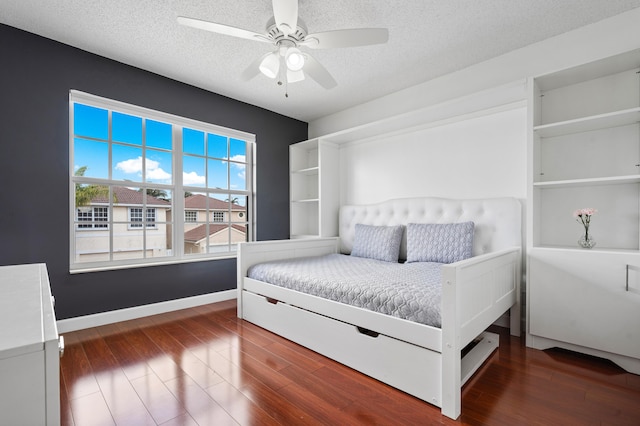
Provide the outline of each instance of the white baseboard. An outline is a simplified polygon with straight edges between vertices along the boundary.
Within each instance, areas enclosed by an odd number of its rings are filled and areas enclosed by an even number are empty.
[[[230,290],[173,300],[112,311],[71,318],[57,321],[58,334],[94,327],[143,317],[218,302],[235,299],[237,295],[237,289]]]

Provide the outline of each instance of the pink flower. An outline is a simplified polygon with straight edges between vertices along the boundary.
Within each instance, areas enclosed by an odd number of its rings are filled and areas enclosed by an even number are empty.
[[[579,209],[575,211],[574,210],[573,216],[576,218],[584,216],[591,216],[596,213],[597,213],[597,210],[593,208],[582,208],[584,209]]]

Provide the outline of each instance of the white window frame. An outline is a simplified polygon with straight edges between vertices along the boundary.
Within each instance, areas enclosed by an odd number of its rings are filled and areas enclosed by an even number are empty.
[[[184,235],[185,223],[193,223],[185,221],[184,192],[205,192],[213,196],[241,196],[247,198],[246,217],[247,241],[255,241],[255,200],[256,136],[253,134],[128,104],[71,89],[69,97],[69,148],[70,170],[69,196],[70,212],[70,245],[69,256],[71,273],[76,273],[163,264],[182,263],[236,257],[235,244],[229,242],[230,251],[223,253],[205,253],[184,255]],[[107,179],[74,176],[74,143],[73,108],[74,103],[78,103],[171,124],[173,129],[173,181],[170,185],[154,183],[136,182],[134,185],[144,191],[147,187],[163,189],[171,192],[173,201],[172,210],[172,255],[159,258],[119,260],[111,260],[107,262],[76,262],[75,236],[76,226],[75,188],[77,184],[103,184],[111,187],[124,185],[123,181],[111,179],[111,169]],[[247,188],[244,190],[191,187],[183,185],[182,156],[182,131],[184,127],[247,142],[246,161],[246,180]],[[95,230],[109,230],[113,242],[113,217],[109,215],[106,228],[91,228]],[[109,204],[108,212],[113,209],[113,199]],[[146,229],[143,227],[136,227],[132,229]]]
[[[214,223],[225,223],[225,211],[213,210],[212,213],[212,218],[211,222]]]
[[[76,230],[82,231],[83,230],[109,230],[109,212],[108,207],[98,206],[89,206],[87,207],[80,207],[76,208]],[[106,209],[104,218],[103,220],[101,215],[96,215],[96,209],[102,210]],[[91,216],[84,216],[81,220],[79,214],[81,210],[87,210],[86,214],[91,213]],[[85,217],[88,219],[84,219]]]
[[[129,225],[128,226],[129,229],[142,229],[144,224],[144,228],[151,229],[157,229],[156,223],[157,217],[156,207],[129,207],[128,210]],[[133,210],[140,211],[140,215],[136,215],[134,221]],[[146,216],[144,213],[146,210]]]
[[[141,207],[129,207],[128,210],[129,229],[143,229],[143,215],[144,209]],[[136,213],[134,218],[134,209]],[[138,209],[139,211],[139,217],[138,214]]]
[[[195,223],[197,222],[198,212],[195,210],[185,210],[185,223]],[[193,216],[191,217],[186,217],[188,216]]]

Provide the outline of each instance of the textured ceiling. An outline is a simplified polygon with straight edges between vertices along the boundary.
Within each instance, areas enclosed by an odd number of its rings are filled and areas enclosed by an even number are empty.
[[[389,28],[389,41],[386,45],[312,51],[313,56],[322,63],[338,82],[337,88],[326,90],[310,79],[289,85],[287,99],[283,88],[261,74],[246,83],[239,76],[252,61],[272,49],[271,45],[207,32],[177,25],[176,16],[185,16],[216,22],[262,33],[272,15],[271,1],[262,0],[0,0],[0,22],[127,64],[305,121],[309,121],[466,67],[510,51],[629,10],[640,6],[640,0],[417,0],[398,1],[378,0],[363,1],[329,0],[321,1],[299,0],[299,13],[310,33],[349,28],[380,27]]]

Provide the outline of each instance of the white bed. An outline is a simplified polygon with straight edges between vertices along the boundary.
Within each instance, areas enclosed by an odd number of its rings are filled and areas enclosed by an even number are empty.
[[[521,206],[518,200],[511,198],[460,200],[426,197],[392,200],[373,205],[343,206],[340,210],[340,237],[243,243],[239,245],[238,266],[238,316],[262,327],[441,408],[443,414],[455,420],[461,413],[461,387],[498,346],[498,336],[484,330],[509,310],[511,334],[520,335],[521,219]],[[456,223],[473,221],[475,225],[472,258],[442,266],[442,301],[441,312],[442,328],[436,328],[276,286],[247,277],[247,271],[252,265],[269,261],[337,253],[350,253],[353,246],[356,224],[375,225],[406,225],[410,223]],[[402,259],[407,258],[406,234],[400,249]],[[462,358],[462,351],[471,342],[481,340]]]

